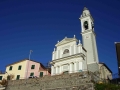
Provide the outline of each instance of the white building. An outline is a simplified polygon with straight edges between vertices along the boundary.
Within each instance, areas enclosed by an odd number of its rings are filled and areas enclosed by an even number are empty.
[[[83,45],[81,43],[79,39],[79,41],[75,38],[75,34],[73,38],[68,38],[66,37],[55,45],[56,47],[53,52],[52,54],[52,58],[51,65],[52,65],[51,70],[52,70],[51,75],[62,74],[60,73],[68,72],[70,73],[84,71],[88,71],[88,70],[93,72],[98,71],[99,71],[99,63],[97,49],[96,40],[96,36],[94,30],[94,21],[88,9],[85,7],[83,10],[82,14],[79,19],[80,19],[81,23],[81,30]]]

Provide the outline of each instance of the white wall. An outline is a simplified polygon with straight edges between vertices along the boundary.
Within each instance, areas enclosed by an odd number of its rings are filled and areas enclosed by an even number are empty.
[[[112,79],[112,74],[103,64],[99,64],[100,77],[102,79],[107,79],[107,76],[109,76],[109,79]]]

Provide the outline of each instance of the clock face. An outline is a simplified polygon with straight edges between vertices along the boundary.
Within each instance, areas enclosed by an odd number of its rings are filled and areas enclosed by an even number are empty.
[[[89,39],[90,37],[89,36],[85,36],[85,39]]]
[[[85,21],[84,24],[85,31],[86,30],[88,29],[88,21]]]

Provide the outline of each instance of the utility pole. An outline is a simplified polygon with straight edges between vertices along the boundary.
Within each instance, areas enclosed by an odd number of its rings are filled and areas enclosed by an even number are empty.
[[[33,52],[31,49],[29,55],[29,61],[30,59],[31,52]]]
[[[28,75],[29,66],[29,60],[28,62],[27,70],[26,79]],[[30,61],[30,57],[32,51],[33,52],[31,49],[29,55],[29,59]]]

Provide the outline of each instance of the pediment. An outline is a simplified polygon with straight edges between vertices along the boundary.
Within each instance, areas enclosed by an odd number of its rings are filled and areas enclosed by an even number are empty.
[[[64,38],[64,39],[57,43],[55,46],[59,46],[65,44],[75,41],[77,42],[79,41],[75,38]]]

